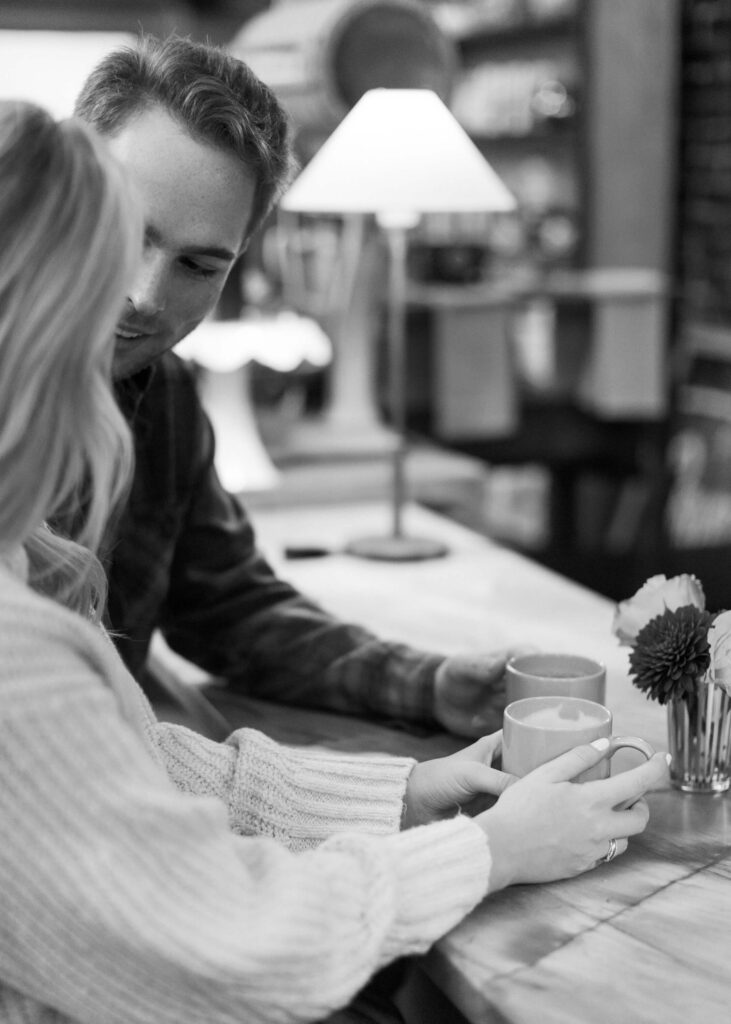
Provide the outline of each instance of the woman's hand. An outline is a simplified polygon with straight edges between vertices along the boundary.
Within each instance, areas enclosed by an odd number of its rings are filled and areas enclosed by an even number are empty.
[[[502,733],[498,732],[481,739],[455,754],[417,764],[412,771],[407,783],[402,827],[406,828],[453,816],[480,795],[489,794],[497,797],[511,782],[516,781],[514,777],[491,767],[494,758],[501,751]]]
[[[608,853],[611,838],[617,840],[617,855],[626,852],[629,836],[643,832],[650,814],[642,794],[657,785],[667,773],[666,754],[657,754],[650,760],[615,777],[583,783],[573,783],[569,781],[607,756],[608,743],[596,742],[578,747],[543,765],[505,789],[495,806],[474,818],[488,836],[493,863],[490,876],[490,892],[511,884],[549,881],[577,875],[597,865]]]

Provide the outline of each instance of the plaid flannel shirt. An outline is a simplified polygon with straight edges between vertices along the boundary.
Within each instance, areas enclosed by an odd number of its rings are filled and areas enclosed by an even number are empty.
[[[214,445],[212,428],[202,408],[191,371],[178,357],[169,352],[154,367],[118,384],[118,400],[135,436],[136,471],[128,503],[108,539],[109,624],[118,636],[118,649],[133,674],[141,675],[154,629],[159,628],[172,649],[213,675],[225,678],[233,690],[268,700],[406,720],[432,722],[434,672],[442,657],[380,640],[362,628],[337,620],[276,575],[257,549],[253,529],[241,504],[222,488],[213,465]]]

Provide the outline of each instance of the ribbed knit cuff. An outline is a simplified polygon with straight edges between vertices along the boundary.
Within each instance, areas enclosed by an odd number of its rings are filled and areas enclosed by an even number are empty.
[[[369,906],[373,918],[387,924],[379,942],[379,967],[396,957],[422,953],[463,919],[487,893],[491,859],[487,838],[481,829],[469,818],[460,815],[452,819],[410,829],[395,835],[372,840],[369,849],[363,839],[347,835],[339,836],[326,843],[329,850],[345,850],[368,861],[370,870],[376,878],[369,895]],[[379,875],[376,867],[378,857],[383,873]]]
[[[460,815],[449,820],[411,829],[384,840],[398,849],[397,908],[390,940],[399,954],[423,952],[457,923],[486,896],[492,861],[486,835],[470,818]]]
[[[235,799],[234,816],[240,830],[246,834],[269,835],[285,843],[292,849],[305,849],[338,832],[363,832],[372,835],[386,835],[399,830],[407,779],[415,763],[413,759],[388,756],[334,753],[315,748],[293,748],[280,745],[255,730],[243,729],[235,733],[239,748],[239,783]]]

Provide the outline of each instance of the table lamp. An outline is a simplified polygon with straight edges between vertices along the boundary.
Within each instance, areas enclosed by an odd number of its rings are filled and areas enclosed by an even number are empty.
[[[364,538],[350,542],[346,550],[362,557],[398,561],[425,559],[444,555],[446,547],[430,539],[406,535],[403,528],[403,508],[405,496],[405,459],[407,451],[405,412],[405,331],[407,232],[417,225],[422,213],[503,212],[515,209],[516,201],[436,93],[427,89],[377,89],[366,91],[314,156],[281,200],[282,209],[315,214],[373,214],[387,241],[389,272],[387,303],[387,337],[389,372],[389,412],[398,439],[393,452],[392,529],[390,536]]]

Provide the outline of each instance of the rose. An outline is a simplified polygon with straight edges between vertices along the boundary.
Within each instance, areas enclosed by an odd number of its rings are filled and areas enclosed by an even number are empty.
[[[715,617],[708,632],[708,640],[710,648],[710,673],[713,679],[717,682],[731,695],[731,611],[724,611]]]
[[[663,573],[649,578],[633,597],[618,604],[612,625],[612,631],[623,645],[633,646],[638,634],[647,623],[667,610],[674,610],[691,604],[701,610],[705,610],[705,597],[701,583],[695,576],[684,574],[667,579]]]

